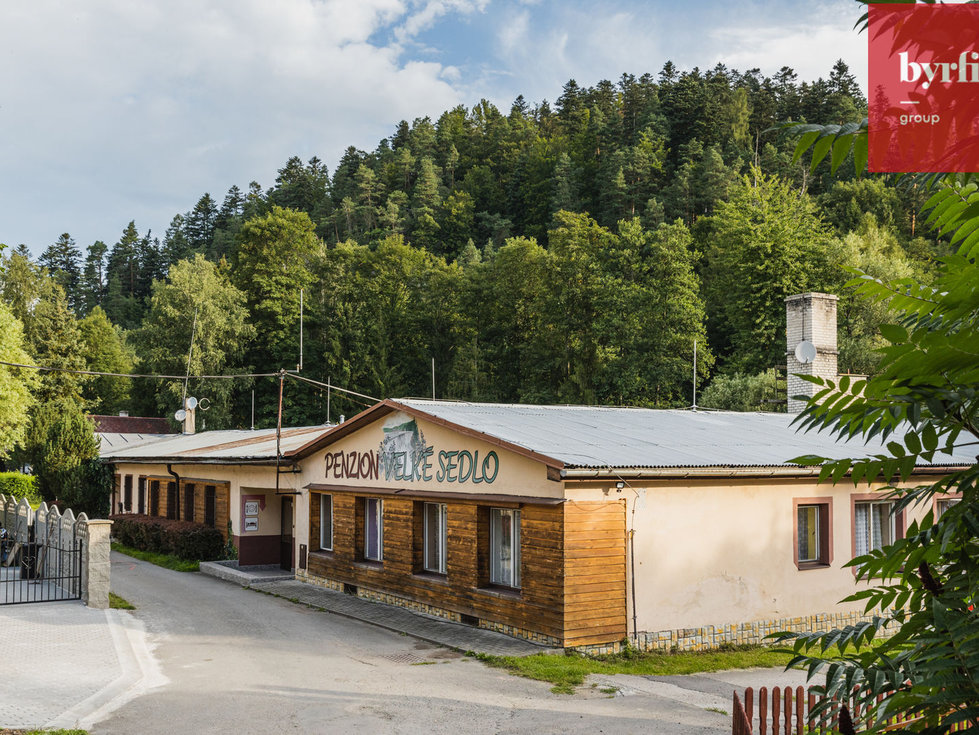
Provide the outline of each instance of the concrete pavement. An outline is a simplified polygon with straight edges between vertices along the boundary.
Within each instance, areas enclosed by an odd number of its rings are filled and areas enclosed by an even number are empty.
[[[123,611],[90,609],[78,601],[0,606],[0,650],[4,663],[0,680],[0,727],[86,727],[149,688],[165,683],[148,648],[141,622]]]
[[[588,733],[669,733],[673,735],[719,734],[730,732],[730,691],[746,684],[781,684],[780,671],[726,672],[696,677],[594,677],[573,696],[554,695],[549,684],[514,677],[438,645],[270,595],[263,595],[199,574],[180,574],[113,553],[113,590],[138,606],[135,613],[90,610],[72,602],[0,608],[0,648],[10,675],[0,679],[0,725],[86,727],[96,735],[175,733],[359,732]],[[301,589],[279,588],[279,592],[302,601]],[[609,697],[600,690],[613,685],[625,696]],[[473,629],[454,625],[461,635]]]

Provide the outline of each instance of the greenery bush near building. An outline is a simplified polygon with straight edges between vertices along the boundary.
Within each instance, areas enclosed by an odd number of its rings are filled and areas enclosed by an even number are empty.
[[[25,497],[32,506],[39,506],[42,499],[37,489],[35,477],[17,472],[0,472],[0,494],[15,498],[19,500]]]
[[[220,532],[216,529],[198,523],[161,518],[138,514],[123,514],[111,516],[114,523],[112,531],[115,538],[122,544],[131,548],[149,552],[172,555],[182,559],[207,561],[222,558],[224,554],[225,542]]]

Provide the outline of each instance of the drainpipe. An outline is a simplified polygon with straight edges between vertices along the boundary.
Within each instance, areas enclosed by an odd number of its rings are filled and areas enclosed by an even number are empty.
[[[176,490],[175,495],[175,519],[179,521],[181,517],[180,510],[180,477],[176,472],[172,470],[172,465],[167,463],[167,472],[175,478],[175,486]]]

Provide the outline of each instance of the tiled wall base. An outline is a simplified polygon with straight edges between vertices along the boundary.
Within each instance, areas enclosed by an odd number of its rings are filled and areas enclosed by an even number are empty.
[[[774,619],[727,625],[648,632],[639,632],[635,638],[630,636],[628,644],[624,641],[578,647],[574,650],[591,655],[600,655],[620,652],[625,645],[634,645],[641,650],[654,651],[699,651],[719,648],[726,645],[769,645],[773,642],[766,637],[771,634],[782,631],[788,631],[800,633],[825,631],[859,623],[870,619],[872,615],[858,612],[817,614],[809,616]]]
[[[402,607],[416,612],[433,616],[456,622],[462,622],[462,615],[453,611],[419,602],[395,595],[358,587],[357,596],[364,599]],[[557,639],[538,632],[479,618],[477,624],[479,628],[496,631],[515,637],[550,646],[560,646],[561,642]],[[338,591],[344,591],[344,584],[338,581],[311,575],[305,570],[298,570],[296,577],[305,582]]]

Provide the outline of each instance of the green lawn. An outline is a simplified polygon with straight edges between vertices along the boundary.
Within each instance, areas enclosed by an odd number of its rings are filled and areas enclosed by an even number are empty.
[[[577,654],[537,654],[526,657],[506,657],[478,654],[476,658],[490,666],[504,669],[515,675],[537,680],[551,682],[555,693],[572,694],[588,674],[676,675],[702,673],[730,669],[785,666],[793,655],[760,646],[745,646],[725,650],[701,652],[661,653],[654,652],[644,653],[631,651],[626,653],[599,657],[590,657]]]
[[[130,548],[121,544],[113,542],[111,545],[112,550],[156,565],[177,571],[184,572],[194,572],[199,571],[199,562],[186,560],[170,555],[153,553]]]
[[[133,605],[123,598],[109,591],[109,607],[112,609],[116,609],[133,610],[137,608]]]

